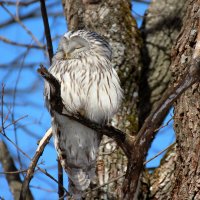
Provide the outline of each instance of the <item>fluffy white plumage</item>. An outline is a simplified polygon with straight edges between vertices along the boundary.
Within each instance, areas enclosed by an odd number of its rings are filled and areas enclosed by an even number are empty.
[[[95,33],[82,30],[74,32],[69,32],[62,38],[58,48],[58,50],[53,59],[53,63],[49,70],[59,81],[61,85],[61,95],[65,108],[64,112],[71,113],[80,113],[91,120],[100,123],[104,123],[111,119],[118,109],[120,105],[122,97],[122,91],[117,73],[112,67],[111,62],[111,49],[108,43],[102,37]],[[45,87],[45,96],[48,107],[52,114],[52,125],[56,148],[62,165],[66,171],[74,187],[71,187],[72,193],[75,194],[88,188],[91,181],[95,176],[96,159],[101,138],[99,134],[83,125],[66,117],[60,115],[51,109],[48,102],[50,97],[49,85],[46,82]]]

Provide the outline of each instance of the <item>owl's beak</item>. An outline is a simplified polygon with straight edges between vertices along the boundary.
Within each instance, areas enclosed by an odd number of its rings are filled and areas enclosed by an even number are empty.
[[[69,53],[65,53],[65,59],[70,59],[71,58],[71,54]]]

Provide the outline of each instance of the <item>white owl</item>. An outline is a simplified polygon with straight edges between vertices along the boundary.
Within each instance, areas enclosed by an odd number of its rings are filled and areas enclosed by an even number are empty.
[[[117,73],[111,64],[111,57],[112,51],[105,39],[96,33],[83,30],[77,30],[79,31],[66,33],[60,42],[57,52],[53,58],[53,63],[49,69],[49,72],[60,82],[61,88],[61,97],[65,106],[65,113],[71,114],[76,113],[81,113],[84,117],[101,124],[105,123],[111,119],[118,110],[122,99],[122,91]],[[51,108],[49,104],[50,96],[50,91],[48,83],[45,83],[45,97],[48,109],[49,109],[52,115],[52,124],[55,146],[62,165],[69,177],[71,183],[70,190],[73,195],[80,193],[89,187],[91,180],[95,177],[96,161],[99,146],[101,139],[101,135],[95,131],[77,122],[59,114],[53,110]]]

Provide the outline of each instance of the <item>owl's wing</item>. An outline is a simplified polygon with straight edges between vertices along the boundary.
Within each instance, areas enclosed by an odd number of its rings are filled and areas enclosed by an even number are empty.
[[[71,181],[69,189],[70,193],[72,193],[75,199],[80,197],[83,191],[89,187],[90,181],[90,176],[93,177],[95,173],[95,165],[90,169],[84,170],[78,166],[84,165],[88,166],[88,162],[86,165],[87,158],[83,152],[86,149],[78,148],[79,144],[74,136],[75,134],[79,139],[80,143],[86,143],[87,139],[91,141],[91,138],[96,137],[93,130],[89,129],[75,121],[70,120],[66,117],[59,114],[53,110],[52,110],[50,102],[52,97],[51,94],[51,89],[49,84],[46,80],[44,87],[45,104],[52,116],[51,119],[52,128],[54,139],[54,144],[56,148],[59,158],[63,168],[67,173]],[[75,166],[67,166],[72,164],[75,163]],[[90,147],[87,151],[87,154],[89,154]],[[91,135],[88,139],[88,134],[89,136],[91,131]],[[83,159],[79,158],[83,156]],[[85,162],[82,161],[85,160]]]
[[[46,80],[45,82],[44,87],[44,92],[45,104],[49,112],[51,111],[50,102],[49,103],[50,99],[50,91],[51,93],[49,84]]]

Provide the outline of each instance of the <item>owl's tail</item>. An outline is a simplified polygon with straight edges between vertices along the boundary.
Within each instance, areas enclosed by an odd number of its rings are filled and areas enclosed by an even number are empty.
[[[68,170],[68,175],[70,180],[69,181],[69,191],[73,196],[73,198],[77,200],[81,199],[82,194],[84,190],[85,190],[89,187],[90,183],[90,180],[86,172],[85,172],[81,169],[72,168],[71,170],[70,168],[70,173]]]
[[[86,190],[89,186],[90,184],[90,180],[86,172],[85,172],[81,169],[72,168],[70,171],[70,173],[68,172],[69,177],[73,183],[76,188],[77,189],[81,191],[82,191]]]

